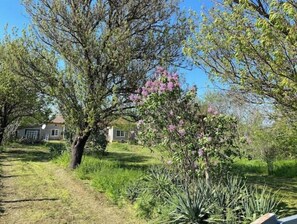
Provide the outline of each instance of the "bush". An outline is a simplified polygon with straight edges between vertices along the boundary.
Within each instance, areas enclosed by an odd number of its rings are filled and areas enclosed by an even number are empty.
[[[67,148],[65,143],[57,142],[47,142],[45,145],[49,150],[50,153],[53,158],[57,157],[63,154],[63,152],[67,151]]]

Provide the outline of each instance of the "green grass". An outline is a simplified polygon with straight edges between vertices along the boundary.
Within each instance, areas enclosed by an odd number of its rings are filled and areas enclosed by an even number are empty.
[[[153,165],[157,165],[161,163],[159,152],[153,153],[148,149],[140,146],[123,143],[112,143],[108,145],[107,154],[103,156],[93,155],[85,155],[81,165],[74,171],[77,177],[83,180],[88,180],[91,186],[97,190],[106,194],[108,198],[119,205],[123,203],[127,188],[142,177],[147,169]],[[70,160],[70,155],[66,152],[55,160],[55,162],[66,167],[68,167]]]
[[[282,211],[278,215],[283,217],[286,216],[297,214],[297,160],[281,160],[275,161],[274,166],[274,170],[273,175],[268,175],[266,163],[260,160],[253,160],[241,159],[236,161],[233,165],[233,171],[238,174],[246,176],[248,183],[260,186],[267,186],[274,192],[278,192],[280,196],[282,203],[281,202]]]
[[[267,175],[268,174],[267,169],[267,165],[264,161],[258,160],[239,159],[238,161],[237,159],[233,165],[233,169],[236,173],[251,174]],[[286,177],[288,178],[297,177],[297,159],[293,160],[278,160],[274,162],[274,171],[272,176],[279,177]]]
[[[162,158],[162,154],[158,151],[152,152],[148,149],[137,145],[130,145],[126,143],[113,143],[108,145],[107,155],[101,156],[93,154],[85,155],[81,164],[74,172],[77,177],[89,183],[92,187],[98,191],[103,192],[116,204],[121,205],[125,202],[124,198],[128,188],[132,186],[138,180],[145,175],[145,173],[151,166],[161,164]],[[242,176],[246,176],[248,183],[260,186],[267,185],[272,191],[278,191],[282,200],[282,205],[283,211],[278,215],[283,216],[293,215],[297,213],[297,160],[291,160],[275,161],[275,171],[273,176],[268,176],[266,163],[260,160],[237,159],[233,165],[233,169],[235,173]],[[54,161],[65,167],[69,167],[70,157],[69,153],[65,153]]]

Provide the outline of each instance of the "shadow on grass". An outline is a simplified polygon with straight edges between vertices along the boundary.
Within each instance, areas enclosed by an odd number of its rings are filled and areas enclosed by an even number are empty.
[[[0,160],[5,161],[3,160],[16,161],[22,161],[27,162],[31,161],[36,162],[46,162],[50,160],[51,160],[51,158],[50,153],[37,149],[29,149],[31,150],[25,149],[12,149],[10,150],[9,150],[4,154],[0,156]]]
[[[140,170],[147,170],[153,164],[149,163],[152,158],[153,157],[142,155],[138,155],[132,152],[107,152],[106,155],[101,155],[99,156],[95,154],[90,154],[88,155],[94,158],[103,160],[107,161],[111,161],[116,163],[119,164],[119,167],[127,169]]]
[[[254,185],[261,186],[259,187],[266,186],[273,192],[277,192],[280,197],[281,203],[279,206],[280,211],[276,216],[284,217],[297,214],[297,160],[282,160],[274,162],[274,170],[273,175],[267,175],[267,166],[265,162],[258,160],[242,160],[237,162],[232,165],[232,170],[234,174],[242,176],[246,176],[247,183]]]
[[[8,200],[4,201],[6,200],[1,201],[1,203],[12,203],[25,202],[29,202],[44,201],[56,201],[60,199],[56,198],[36,198],[34,199],[20,199],[12,200]]]

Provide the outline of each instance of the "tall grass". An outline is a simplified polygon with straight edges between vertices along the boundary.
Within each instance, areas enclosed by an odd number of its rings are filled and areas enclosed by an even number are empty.
[[[235,162],[232,168],[234,172],[238,173],[247,174],[252,174],[267,175],[268,173],[267,164],[264,162],[260,160],[253,160],[241,159],[236,161]],[[297,177],[297,159],[293,160],[278,160],[274,162],[274,167],[273,176],[280,177],[286,177],[290,178],[293,177]]]
[[[90,181],[90,185],[97,190],[106,194],[108,198],[112,200],[115,203],[120,205],[123,201],[128,187],[132,185],[145,174],[145,170],[153,164],[159,163],[158,159],[152,156],[149,150],[138,146],[131,146],[130,148],[128,144],[113,143],[109,147],[109,153],[105,156],[100,157],[92,155],[85,155],[83,158],[82,164],[74,171],[76,176],[81,179]],[[68,167],[70,160],[70,156],[69,152],[65,152],[59,157],[54,160],[55,162],[64,167]]]

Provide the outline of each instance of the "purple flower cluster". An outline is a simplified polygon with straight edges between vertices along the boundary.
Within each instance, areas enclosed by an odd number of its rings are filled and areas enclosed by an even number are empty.
[[[176,126],[171,124],[171,125],[168,126],[169,133],[170,132],[174,132],[176,128]]]
[[[211,106],[209,106],[207,110],[207,113],[214,115],[218,115],[219,114],[217,110]]]
[[[161,94],[168,91],[170,92],[174,90],[175,88],[179,88],[180,87],[179,78],[178,74],[169,72],[163,68],[161,67],[157,67],[154,77],[155,77],[154,80],[149,80],[145,83],[144,87],[139,88],[136,92],[135,94],[131,94],[129,98],[132,102],[139,102],[144,98],[145,98],[151,94],[156,93]]]

